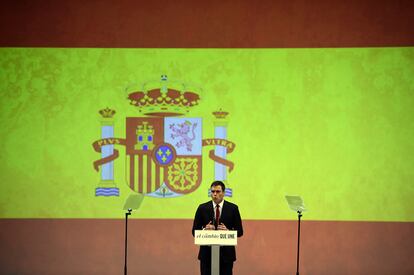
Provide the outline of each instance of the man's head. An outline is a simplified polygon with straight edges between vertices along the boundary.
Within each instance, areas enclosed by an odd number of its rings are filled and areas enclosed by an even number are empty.
[[[223,200],[225,192],[225,186],[223,182],[221,181],[214,181],[211,185],[211,196],[213,201],[217,204],[221,203],[222,199]]]

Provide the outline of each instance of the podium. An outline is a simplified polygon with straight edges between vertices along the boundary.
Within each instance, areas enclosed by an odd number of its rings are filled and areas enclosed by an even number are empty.
[[[194,235],[194,241],[196,245],[204,245],[211,246],[211,275],[219,275],[220,265],[220,246],[237,246],[237,231],[233,230],[195,230]]]

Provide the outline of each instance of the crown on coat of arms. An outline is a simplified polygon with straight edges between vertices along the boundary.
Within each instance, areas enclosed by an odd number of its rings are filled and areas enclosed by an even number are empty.
[[[198,105],[200,98],[197,93],[189,90],[187,85],[183,83],[168,81],[167,75],[162,75],[160,81],[155,81],[144,83],[141,91],[135,91],[128,94],[128,99],[130,100],[130,104],[137,107],[139,111],[146,115],[157,116],[175,116],[185,114],[194,106]]]
[[[222,111],[221,107],[219,110],[212,113],[217,119],[222,119],[226,118],[226,117],[229,113],[225,111]]]
[[[102,116],[104,118],[112,118],[116,112],[116,111],[111,109],[107,107],[104,109],[99,110],[99,112]]]

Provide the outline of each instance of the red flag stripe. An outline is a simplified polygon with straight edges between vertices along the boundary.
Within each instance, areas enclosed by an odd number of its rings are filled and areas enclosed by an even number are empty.
[[[132,0],[118,1],[93,1],[73,0],[69,1],[35,0],[33,1],[4,1],[0,10],[0,46],[18,47],[124,47],[133,48],[162,47],[242,48],[251,47],[255,48],[320,47],[350,47],[405,46],[414,45],[414,1],[407,0],[393,1],[360,0],[302,1],[239,0],[223,1],[192,1],[188,0],[176,1],[136,1]]]

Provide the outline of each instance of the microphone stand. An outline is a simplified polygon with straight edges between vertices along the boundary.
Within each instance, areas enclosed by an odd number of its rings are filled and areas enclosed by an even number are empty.
[[[128,229],[128,216],[131,215],[132,209],[130,208],[128,208],[128,212],[125,213],[125,254],[124,271],[124,275],[127,275],[127,239],[128,233],[127,235]]]
[[[300,241],[300,223],[302,215],[300,209],[298,212],[297,210],[298,216],[298,233],[297,250],[297,268],[296,275],[299,275],[299,249],[300,245],[299,247]]]

